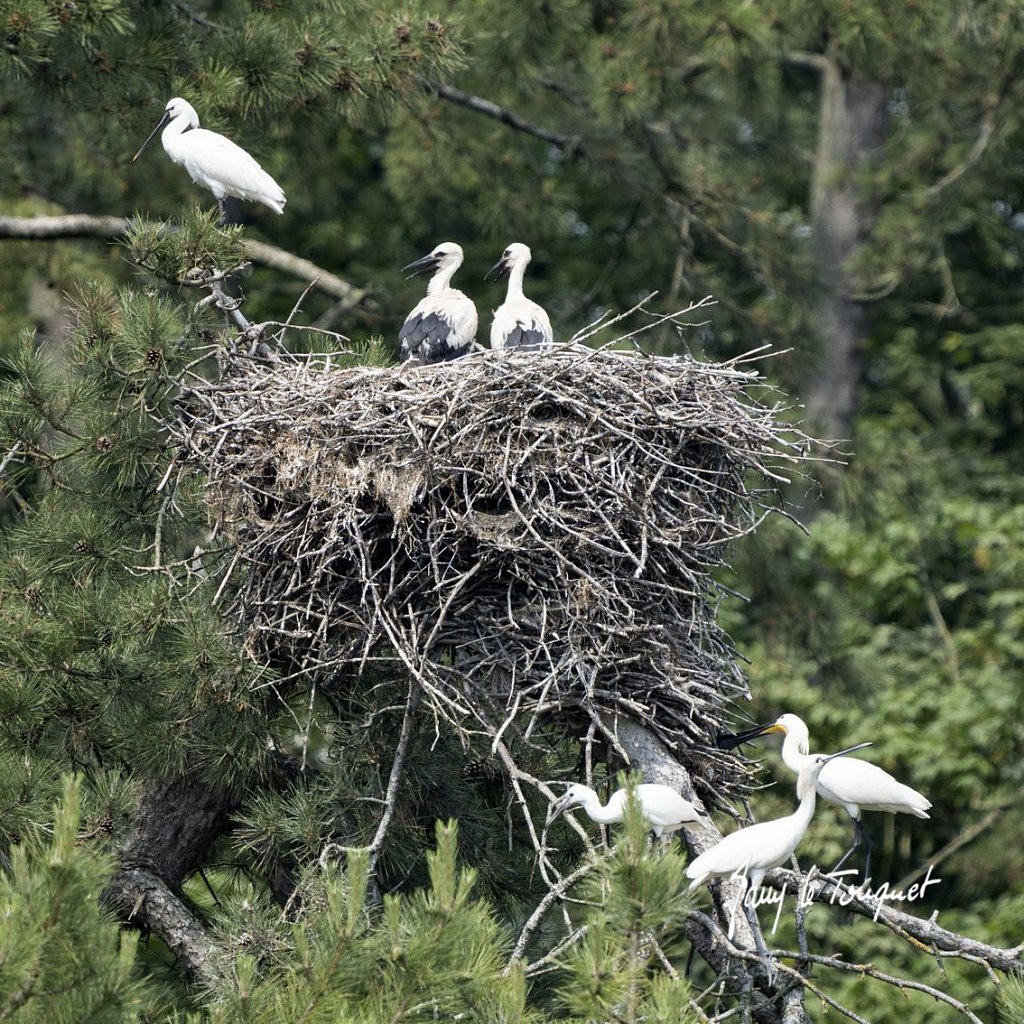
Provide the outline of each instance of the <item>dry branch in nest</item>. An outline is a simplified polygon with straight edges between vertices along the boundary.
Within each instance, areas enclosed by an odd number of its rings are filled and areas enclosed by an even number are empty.
[[[713,578],[729,543],[751,530],[776,501],[780,465],[806,457],[806,439],[779,421],[780,406],[748,358],[720,364],[567,345],[544,354],[481,353],[430,368],[335,368],[329,360],[287,357],[273,364],[242,363],[218,380],[185,388],[171,429],[186,459],[203,469],[220,524],[238,543],[229,587],[229,613],[245,630],[250,651],[313,685],[350,685],[367,666],[393,662],[417,680],[427,706],[459,731],[483,733],[512,747],[536,739],[551,722],[580,737],[589,730],[614,745],[616,716],[627,716],[653,731],[692,774],[705,799],[730,790],[739,762],[712,749],[724,705],[748,691],[715,613],[720,591]]]

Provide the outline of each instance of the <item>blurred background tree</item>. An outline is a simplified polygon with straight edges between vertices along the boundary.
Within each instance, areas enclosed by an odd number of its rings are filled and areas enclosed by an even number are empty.
[[[174,94],[193,101],[205,126],[223,132],[254,154],[289,193],[285,217],[238,204],[245,230],[367,291],[356,307],[316,290],[303,299],[301,319],[367,343],[367,358],[383,359],[422,283],[402,281],[399,268],[447,237],[468,254],[457,281],[479,303],[483,336],[498,295],[481,276],[513,238],[534,248],[528,292],[550,310],[558,337],[658,290],[651,312],[668,312],[710,292],[719,304],[692,344],[713,359],[772,344],[774,378],[803,402],[813,431],[849,439],[847,465],[829,465],[789,496],[811,535],[778,522],[746,541],[726,582],[750,600],[724,606],[725,625],[750,663],[753,720],[799,712],[821,750],[873,738],[873,758],[935,801],[932,821],[874,820],[879,876],[896,882],[938,858],[943,885],[930,891],[945,923],[997,944],[1017,943],[1024,914],[1024,858],[1020,855],[1024,625],[1022,182],[1024,17],[1013,2],[819,4],[620,0],[257,3],[112,0],[4,0],[0,8],[0,349],[5,361],[0,764],[0,839],[7,850],[50,824],[62,770],[82,772],[82,834],[146,837],[137,812],[154,781],[194,771],[211,792],[209,844],[176,850],[172,871],[201,912],[207,881],[220,903],[254,878],[285,901],[328,837],[365,842],[401,722],[402,683],[381,678],[362,707],[324,708],[319,770],[296,775],[291,755],[308,743],[210,609],[213,594],[200,578],[184,593],[145,569],[159,533],[167,560],[188,558],[205,533],[199,493],[170,516],[159,495],[166,454],[143,414],[167,377],[222,338],[223,319],[104,241],[17,239],[26,218],[68,213],[171,218],[185,227],[184,251],[237,260],[237,243],[189,207],[213,205],[156,147],[133,166],[131,157]],[[505,924],[517,925],[539,891],[528,860],[506,854],[504,784],[486,749],[468,759],[453,740],[414,741],[415,785],[402,793],[380,871],[385,892],[425,884],[435,819],[458,818],[460,848]],[[309,282],[258,265],[244,277],[249,318],[284,320]],[[896,939],[858,925],[829,935],[897,965],[905,957]],[[823,861],[841,849],[849,826],[838,811],[823,809],[807,838]],[[152,943],[149,968],[181,1013],[192,1006],[170,957]],[[931,980],[996,1013],[981,971]],[[836,981],[834,994],[872,1019],[890,1017],[899,997],[883,990],[871,1007]],[[573,760],[562,750],[534,768],[541,777],[565,777]],[[937,1020],[931,1002],[898,1002],[906,1020]],[[788,776],[770,753],[768,773],[782,780],[775,810],[791,804]],[[684,340],[664,329],[646,343],[661,352],[680,351]],[[771,794],[759,796],[759,816],[774,814]]]

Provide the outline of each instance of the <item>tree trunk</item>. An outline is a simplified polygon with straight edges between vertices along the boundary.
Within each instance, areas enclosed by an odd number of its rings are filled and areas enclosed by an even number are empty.
[[[884,83],[852,77],[832,59],[823,60],[818,138],[811,196],[812,245],[817,265],[820,291],[815,313],[821,345],[813,370],[805,382],[804,395],[810,429],[830,439],[850,438],[857,409],[864,348],[868,327],[866,305],[855,298],[856,289],[851,263],[875,226],[877,207],[871,196],[865,196],[859,175],[877,160],[886,137],[888,122],[888,90]]]
[[[790,988],[788,984],[777,980],[778,990],[757,969],[751,970],[746,963],[730,957],[704,919],[696,915],[684,923],[684,931],[702,957],[721,978],[731,993],[746,1003],[756,1024],[809,1024],[803,1005],[803,987]],[[645,782],[657,782],[674,788],[703,812],[687,772],[675,759],[661,741],[642,725],[620,717],[616,722],[616,737],[629,758],[631,767],[639,769]],[[742,887],[742,882],[727,878],[716,881],[711,888],[719,922],[726,922]],[[719,840],[721,835],[708,818],[706,831],[681,831],[692,857],[699,854]],[[743,913],[738,913],[734,941],[737,947],[752,951],[757,947],[750,926]]]
[[[209,980],[216,976],[216,948],[189,902],[180,892],[180,886],[212,842],[225,831],[238,804],[237,795],[191,777],[169,777],[155,782],[144,797],[130,834],[122,849],[119,868],[101,898],[125,924],[154,932],[175,953],[190,978]]]

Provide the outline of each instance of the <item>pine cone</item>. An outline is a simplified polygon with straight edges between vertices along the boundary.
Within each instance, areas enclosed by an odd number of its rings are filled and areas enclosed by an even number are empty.
[[[112,438],[107,435],[102,435],[97,438],[95,444],[97,451],[104,453],[108,453],[113,449],[114,445]]]
[[[146,352],[145,365],[151,369],[156,369],[160,367],[163,361],[162,352],[156,348],[151,348]]]

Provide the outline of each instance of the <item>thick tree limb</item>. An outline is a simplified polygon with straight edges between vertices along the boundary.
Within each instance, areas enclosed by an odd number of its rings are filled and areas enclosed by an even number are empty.
[[[176,956],[188,975],[195,981],[211,981],[218,976],[215,965],[219,950],[199,919],[184,900],[177,894],[153,871],[137,867],[121,869],[110,882],[104,895],[105,902],[126,925],[147,930],[158,936]]]
[[[366,291],[355,287],[342,279],[307,260],[272,245],[252,239],[243,239],[245,255],[255,262],[295,277],[312,282],[313,286],[340,300],[342,304],[342,312],[359,305],[366,296]]]
[[[86,237],[101,238],[116,238],[126,231],[130,222],[125,218],[79,214],[31,217],[27,218],[0,216],[0,238],[16,238],[30,240],[51,240]],[[305,259],[270,244],[250,239],[243,239],[244,253],[252,261],[297,278],[313,282],[314,287],[339,300],[343,305],[343,311],[358,305],[366,296],[365,290],[357,288],[339,277]]]
[[[174,776],[155,781],[141,803],[133,828],[122,848],[120,866],[101,897],[102,902],[113,909],[125,925],[150,930],[175,952],[188,975],[199,981],[213,977],[216,948],[198,917],[179,890],[183,881],[196,867],[203,852],[229,827],[231,815],[239,804],[238,797],[227,790],[210,786],[206,781],[190,777]]]
[[[578,136],[564,135],[527,122],[517,114],[490,101],[445,84],[421,79],[421,83],[427,91],[449,102],[459,105],[496,120],[516,130],[535,137],[565,150],[574,148],[578,143]]]

